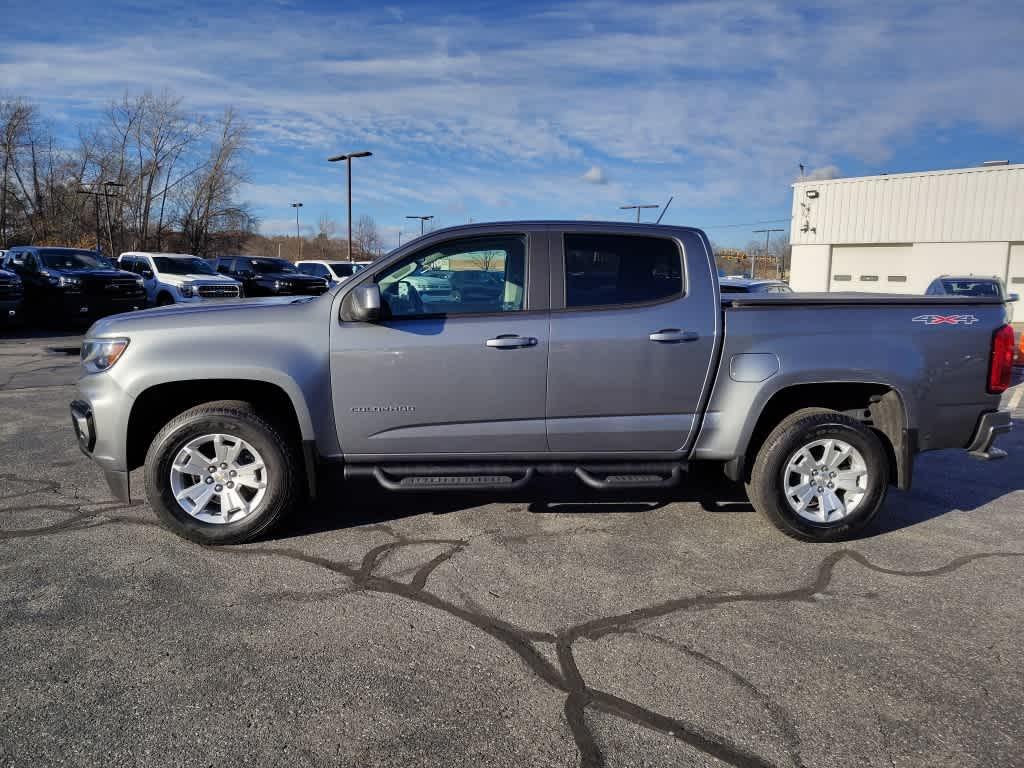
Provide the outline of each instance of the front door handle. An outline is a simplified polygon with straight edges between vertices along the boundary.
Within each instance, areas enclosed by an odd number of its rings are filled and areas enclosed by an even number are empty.
[[[504,349],[510,349],[536,346],[538,342],[536,338],[530,337],[524,337],[513,334],[507,334],[486,340],[486,346],[491,348]]]
[[[662,343],[675,343],[692,341],[697,340],[699,336],[696,332],[670,328],[671,329],[664,329],[651,333],[648,338],[652,341]]]

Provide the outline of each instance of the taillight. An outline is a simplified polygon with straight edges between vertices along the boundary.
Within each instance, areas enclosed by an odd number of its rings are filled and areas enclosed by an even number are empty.
[[[1003,325],[993,336],[988,385],[988,392],[992,394],[999,394],[1007,390],[1011,383],[1015,336],[1011,325]]]

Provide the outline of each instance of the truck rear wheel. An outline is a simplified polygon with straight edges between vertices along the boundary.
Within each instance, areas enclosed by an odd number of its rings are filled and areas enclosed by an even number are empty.
[[[768,436],[758,452],[747,488],[751,503],[778,528],[788,535],[805,541],[837,541],[853,537],[873,520],[885,499],[890,477],[889,456],[879,437],[861,423],[838,412],[824,409],[804,409],[783,420]]]
[[[201,544],[236,544],[252,540],[272,529],[291,508],[298,496],[296,449],[274,424],[257,414],[250,404],[239,401],[216,401],[197,406],[172,419],[155,437],[147,452],[145,470],[148,500],[163,524],[178,535]]]

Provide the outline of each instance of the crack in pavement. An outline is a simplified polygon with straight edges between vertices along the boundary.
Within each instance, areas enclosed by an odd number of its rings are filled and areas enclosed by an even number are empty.
[[[441,611],[489,635],[515,654],[538,679],[565,696],[564,715],[578,751],[581,768],[602,768],[606,761],[586,717],[586,711],[600,712],[669,736],[705,754],[740,768],[771,768],[774,764],[727,738],[700,725],[669,716],[589,685],[574,659],[573,646],[580,639],[595,641],[613,634],[639,634],[672,647],[724,673],[754,695],[766,707],[781,731],[792,765],[802,768],[799,735],[785,711],[743,676],[718,661],[683,644],[641,630],[646,623],[671,614],[711,609],[737,603],[810,602],[829,587],[838,564],[847,559],[879,574],[910,578],[927,578],[951,573],[973,562],[987,559],[1024,557],[1024,552],[990,552],[958,557],[939,567],[921,570],[899,570],[873,564],[857,550],[839,549],[822,558],[808,584],[788,590],[691,596],[663,601],[616,615],[589,620],[553,633],[526,629],[482,611],[477,604],[468,609],[427,590],[428,579],[441,567],[469,547],[469,539],[412,538],[383,523],[362,529],[381,531],[395,540],[368,549],[357,564],[334,560],[290,547],[260,544],[203,549],[211,557],[271,557],[291,560],[327,570],[350,580],[350,587],[322,595],[335,598],[361,591],[392,595]],[[0,539],[35,537],[93,529],[110,523],[159,527],[157,522],[127,515],[105,514],[123,504],[87,511],[75,504],[34,507],[62,512],[77,507],[79,511],[63,522],[34,529],[0,532]],[[413,575],[409,582],[377,573],[379,566],[399,548],[420,546],[443,547],[443,551],[411,571]],[[537,647],[541,644],[554,644],[557,667]]]

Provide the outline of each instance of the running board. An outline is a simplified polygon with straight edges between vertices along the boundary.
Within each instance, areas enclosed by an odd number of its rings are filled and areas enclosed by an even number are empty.
[[[586,468],[578,466],[575,470],[575,475],[584,483],[590,487],[597,489],[606,490],[620,488],[666,488],[675,486],[680,482],[682,475],[682,468],[679,464],[670,468],[667,478],[659,474],[647,473],[620,473],[624,470],[616,470],[599,478]]]
[[[601,490],[633,488],[668,488],[678,485],[687,467],[686,462],[614,463],[596,463],[578,464],[554,462],[530,464],[523,463],[485,464],[460,463],[371,465],[347,464],[344,470],[345,478],[372,478],[386,490],[399,492],[468,490],[516,490],[525,486],[540,475],[572,475],[589,487]]]

